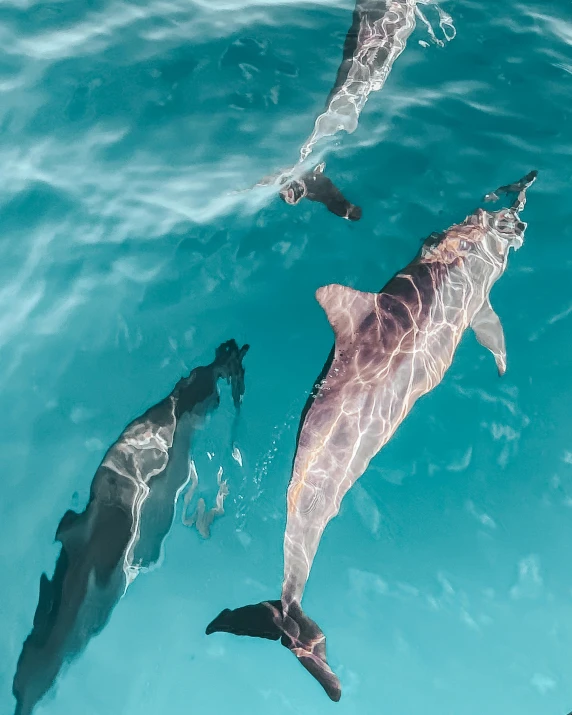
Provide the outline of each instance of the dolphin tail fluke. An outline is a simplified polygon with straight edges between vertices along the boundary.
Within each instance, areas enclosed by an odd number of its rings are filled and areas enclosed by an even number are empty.
[[[317,624],[306,615],[298,603],[295,601],[288,606],[288,612],[283,619],[283,627],[282,644],[294,653],[300,662],[322,686],[330,699],[336,702],[341,699],[341,685],[339,680],[328,664],[326,653],[326,637]]]
[[[209,624],[206,630],[207,635],[217,632],[226,632],[241,636],[257,637],[272,640],[278,640],[294,654],[300,662],[320,683],[332,701],[339,701],[341,696],[341,686],[339,680],[327,663],[325,636],[316,623],[307,616],[296,602],[289,605],[287,614],[283,615],[282,601],[266,601],[255,605],[251,605],[232,610],[225,609]]]

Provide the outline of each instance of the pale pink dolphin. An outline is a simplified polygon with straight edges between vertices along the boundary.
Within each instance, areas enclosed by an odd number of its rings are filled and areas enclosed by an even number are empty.
[[[534,182],[537,172],[532,172],[521,180],[496,192],[518,194],[510,208],[495,210],[477,209],[462,222],[428,238],[413,261],[390,280],[380,293],[365,293],[338,284],[319,288],[316,295],[335,333],[335,345],[303,413],[287,500],[287,521],[284,542],[284,576],[281,599],[221,612],[207,628],[207,634],[220,631],[281,641],[320,682],[332,700],[341,698],[341,684],[327,662],[325,636],[318,626],[301,609],[301,599],[324,528],[338,512],[344,495],[365,471],[371,459],[382,449],[418,399],[440,383],[467,328],[472,328],[479,342],[493,353],[499,374],[506,372],[505,340],[501,324],[488,299],[492,286],[506,270],[509,251],[521,247],[527,225],[518,216],[525,204],[527,188]],[[487,198],[498,199],[494,193]]]

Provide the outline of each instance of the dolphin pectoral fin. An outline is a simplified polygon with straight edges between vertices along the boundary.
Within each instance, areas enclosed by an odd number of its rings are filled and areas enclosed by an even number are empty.
[[[54,590],[52,582],[45,573],[42,573],[40,580],[40,584],[38,604],[34,617],[34,627],[40,629],[46,624],[49,619],[54,603]]]
[[[348,287],[337,284],[331,284],[320,288],[316,292],[316,298],[324,310],[336,336],[336,346],[340,347],[352,340],[357,330],[365,318],[376,309],[376,294],[358,291]]]
[[[493,353],[497,366],[500,377],[506,372],[506,352],[504,332],[499,318],[493,309],[488,298],[482,307],[474,317],[471,324],[478,342]]]

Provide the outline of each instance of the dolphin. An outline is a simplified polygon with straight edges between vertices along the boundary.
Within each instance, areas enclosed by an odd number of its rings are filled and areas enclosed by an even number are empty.
[[[362,215],[362,208],[350,203],[328,177],[324,176],[325,163],[321,163],[313,170],[304,174],[288,183],[278,193],[284,202],[294,206],[304,198],[317,202],[323,203],[329,211],[340,217],[353,221],[359,220]]]
[[[404,50],[408,39],[416,25],[416,18],[422,19],[434,41],[441,45],[442,41],[437,39],[428,21],[419,8],[419,4],[429,4],[429,0],[357,0],[352,23],[345,40],[342,60],[333,86],[327,98],[324,111],[316,118],[313,130],[300,149],[300,162],[305,162],[316,144],[322,139],[336,135],[339,131],[354,132],[358,125],[359,116],[371,92],[382,90],[394,63]],[[361,209],[350,203],[323,173],[325,165],[321,164],[301,177],[295,177],[282,188],[280,195],[288,204],[295,204],[305,197],[323,203],[332,213],[354,221],[361,217]],[[451,41],[455,37],[451,18],[437,6],[442,30],[446,39]],[[448,27],[453,31],[450,35],[447,31]]]
[[[208,413],[220,403],[217,381],[222,377],[231,383],[234,402],[238,409],[244,390],[244,373],[242,359],[249,346],[240,347],[232,340],[219,346],[211,364],[193,369],[188,377],[181,379],[170,394],[128,425],[104,457],[93,478],[88,504],[82,514],[67,510],[58,527],[55,538],[62,544],[52,580],[42,573],[39,597],[32,630],[24,642],[13,683],[13,693],[17,701],[15,715],[30,715],[36,705],[53,685],[62,667],[81,653],[91,638],[103,629],[113,609],[139,571],[151,568],[160,558],[162,545],[173,521],[177,498],[188,479],[188,456],[192,434],[203,422]]]
[[[354,132],[358,125],[358,119],[371,91],[382,89],[395,61],[404,50],[408,39],[415,27],[417,0],[357,0],[353,14],[353,19],[344,44],[342,60],[333,86],[327,98],[324,111],[316,118],[313,131],[300,149],[300,160],[304,161],[313,150],[314,145],[323,138],[334,136],[339,131]]]
[[[519,215],[525,204],[527,188],[536,180],[536,172],[532,172],[518,182],[496,191],[518,194],[509,208],[494,210],[477,209],[462,222],[428,238],[413,261],[390,280],[380,293],[367,293],[337,284],[319,288],[316,295],[335,333],[335,344],[302,413],[292,474],[287,496],[287,521],[284,542],[284,575],[281,599],[221,612],[207,627],[206,634],[219,631],[280,641],[321,684],[330,698],[337,702],[341,696],[341,684],[327,662],[325,634],[301,609],[301,599],[323,531],[330,520],[338,513],[343,497],[390,438],[418,399],[440,383],[464,333],[471,326],[479,342],[493,353],[500,375],[506,370],[505,340],[501,323],[490,302],[488,293],[506,269],[509,251],[522,245],[526,228]],[[498,197],[493,192],[487,198],[493,200]]]

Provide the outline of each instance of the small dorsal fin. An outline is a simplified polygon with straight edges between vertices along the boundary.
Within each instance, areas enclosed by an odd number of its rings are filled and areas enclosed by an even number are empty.
[[[61,520],[57,528],[56,533],[56,540],[61,541],[62,536],[73,527],[80,515],[72,510],[67,510]]]
[[[54,596],[53,591],[53,585],[45,573],[42,573],[40,580],[40,584],[38,604],[34,618],[34,628],[40,629],[43,628],[48,620],[53,607]]]
[[[74,554],[85,545],[86,536],[85,533],[85,512],[79,514],[69,509],[62,518],[56,532],[56,540],[60,542],[64,547],[68,554]]]
[[[343,285],[331,284],[317,290],[316,298],[324,310],[333,329],[336,337],[336,343],[351,341],[363,321],[371,312],[375,311],[377,294],[358,291]]]

